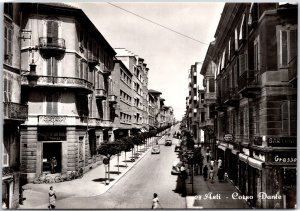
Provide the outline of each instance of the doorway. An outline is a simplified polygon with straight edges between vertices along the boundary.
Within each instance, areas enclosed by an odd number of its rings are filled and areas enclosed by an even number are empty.
[[[55,168],[55,173],[60,173],[61,171],[62,155],[61,157],[62,152],[61,147],[62,149],[62,145],[59,141],[59,143],[43,143],[43,172],[46,172],[51,173],[51,160],[55,157],[57,165]]]

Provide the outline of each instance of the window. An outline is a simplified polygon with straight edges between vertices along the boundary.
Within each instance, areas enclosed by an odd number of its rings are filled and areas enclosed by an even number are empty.
[[[296,136],[297,132],[297,105],[296,101],[283,101],[281,107],[282,126],[282,135],[285,136]]]
[[[9,155],[6,148],[2,142],[2,167],[8,167],[9,165]]]
[[[241,23],[239,31],[239,41],[241,41],[245,39],[246,39],[246,27],[245,18],[245,14],[243,14]]]
[[[259,72],[260,68],[260,48],[259,41],[259,37],[257,37],[254,42],[254,70],[258,72]]]
[[[5,24],[4,29],[4,62],[11,65],[12,63],[12,39],[13,33],[12,26],[10,26],[7,24]]]
[[[50,94],[46,94],[46,114],[55,115],[59,114],[58,113],[58,108],[59,94],[57,93],[52,93]]]
[[[8,76],[3,76],[7,78],[4,78],[4,102],[11,102],[12,92],[12,82],[11,80],[6,77]]]
[[[13,3],[4,3],[4,14],[11,18],[12,20],[13,16]]]
[[[289,63],[291,61],[297,56],[297,30],[296,26],[287,26],[281,27],[283,26],[279,26],[277,27],[279,38],[279,53],[278,51],[279,57],[279,66],[282,67],[286,67]]]
[[[210,78],[209,81],[209,92],[215,92],[215,82],[214,78]]]
[[[239,76],[240,76],[245,72],[247,71],[247,54],[245,53],[240,55],[239,56]]]
[[[58,69],[57,66],[58,68],[57,60],[53,57],[49,57],[51,58],[47,59],[47,75],[50,76],[58,76],[57,69]]]
[[[50,46],[59,46],[58,39],[57,40],[58,36],[58,23],[57,21],[49,20],[51,21],[47,21],[47,45]]]

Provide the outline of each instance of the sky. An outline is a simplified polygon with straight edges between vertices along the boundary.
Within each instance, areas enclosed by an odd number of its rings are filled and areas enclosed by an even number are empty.
[[[188,70],[197,62],[203,62],[209,43],[214,40],[214,35],[224,6],[224,2],[217,3],[191,2],[132,2],[128,3],[124,2],[113,2],[75,3],[65,2],[83,10],[87,16],[93,23],[113,48],[125,48],[142,58],[149,69],[149,78],[148,89],[153,89],[162,92],[161,97],[165,99],[165,105],[173,107],[175,116],[177,120],[181,120],[186,109],[186,101],[185,99],[188,95]],[[110,4],[114,4],[130,12],[125,11]],[[202,79],[198,77],[198,84],[202,85]],[[194,39],[187,38],[186,36],[193,38]],[[131,14],[136,13],[138,16]],[[151,22],[144,19],[146,19],[153,21]],[[181,35],[175,32],[183,34]],[[198,70],[198,76],[200,75]]]

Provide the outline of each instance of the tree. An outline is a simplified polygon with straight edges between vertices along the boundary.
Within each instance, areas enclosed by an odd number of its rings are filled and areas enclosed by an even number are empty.
[[[99,154],[105,156],[108,160],[108,178],[110,181],[110,160],[112,156],[119,153],[120,151],[120,147],[119,143],[113,142],[109,142],[107,143],[103,143],[99,146],[97,150]]]
[[[122,145],[122,151],[124,151],[125,153],[125,161],[127,161],[126,156],[126,152],[127,152],[131,151],[131,150],[134,146],[133,141],[132,143],[132,138],[128,137],[123,137],[120,141]],[[126,164],[126,168],[127,166],[127,162],[125,162]]]

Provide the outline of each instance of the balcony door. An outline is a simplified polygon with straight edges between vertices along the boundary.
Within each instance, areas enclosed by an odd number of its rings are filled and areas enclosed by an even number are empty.
[[[49,115],[58,115],[58,108],[59,94],[57,93],[51,93],[46,95],[46,114]]]
[[[47,59],[47,76],[58,76],[58,63],[56,58],[54,57],[49,57],[51,58]]]
[[[56,21],[51,20],[47,21],[47,44],[50,45],[54,46],[58,46],[58,22]]]

